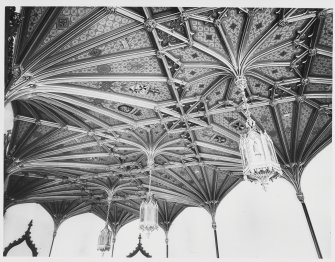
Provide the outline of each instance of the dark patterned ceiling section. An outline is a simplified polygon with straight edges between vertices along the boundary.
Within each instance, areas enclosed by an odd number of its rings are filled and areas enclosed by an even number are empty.
[[[288,103],[284,103],[278,104],[279,113],[280,120],[282,123],[284,134],[284,136],[287,141],[287,143],[289,150],[291,149],[291,145],[292,129],[292,125],[293,113],[294,103],[292,102]]]
[[[30,9],[29,10],[29,19],[27,31],[25,35],[25,38],[28,40],[34,32],[37,26],[41,21],[45,15],[46,13],[47,7],[35,7]]]
[[[56,19],[51,27],[49,31],[44,38],[38,48],[39,49],[49,43],[58,36],[65,31],[70,28],[74,25],[84,17],[94,10],[94,7],[64,7],[59,13]],[[104,19],[107,20],[107,18]]]
[[[327,14],[325,19],[324,22],[324,24],[321,33],[318,43],[319,45],[328,47],[332,48],[333,44],[333,14]]]
[[[311,73],[310,71],[310,76],[321,77],[332,77],[332,58],[330,57],[319,55],[315,55],[317,56],[313,59]]]
[[[110,14],[103,18],[81,34],[62,47],[58,52],[61,52],[70,48],[72,48],[87,41],[95,38],[118,29],[124,26],[135,22],[134,20],[124,16],[115,14]],[[107,44],[105,46],[110,48],[110,50],[116,45],[116,41],[114,41]],[[106,52],[110,51],[108,49],[104,51]],[[121,41],[126,39],[121,39],[123,40],[118,40]]]
[[[148,74],[161,75],[161,70],[156,57],[141,57],[143,58],[138,58],[117,62],[98,65],[75,70],[67,72],[70,74],[94,74],[109,75],[121,73],[142,74]]]
[[[282,144],[280,139],[278,130],[276,129],[276,125],[275,120],[271,111],[271,108],[268,106],[265,107],[253,108],[250,109],[252,115],[256,121],[257,123],[261,124],[264,129],[271,137],[275,146],[282,152],[284,152],[284,149],[282,148]]]
[[[318,116],[312,130],[309,138],[307,142],[307,147],[316,137],[316,136],[320,134],[320,132],[325,131],[326,127],[331,128],[331,116],[328,115],[323,112],[320,112]]]
[[[229,88],[229,84],[231,83],[231,79],[225,79],[225,80],[218,85],[219,86],[210,85],[210,87],[206,89],[206,91],[201,94],[209,92],[209,95],[206,96],[208,105],[209,107],[210,108],[217,104],[221,101],[223,101],[227,99],[227,92]],[[200,86],[199,84],[198,89],[202,88],[201,84]]]
[[[266,75],[272,79],[276,81],[283,80],[289,78],[293,78],[297,75],[288,67],[284,67],[270,66],[266,66],[268,67],[263,67],[256,70],[263,75]]]
[[[245,17],[246,17],[243,12],[239,12],[235,9],[232,9],[227,11],[226,15],[222,18],[221,24],[223,28],[224,33],[221,37],[228,36],[229,46],[231,46],[236,57],[237,55],[238,49],[240,41],[239,41],[241,36],[243,32],[243,28],[245,21]]]
[[[212,144],[237,150],[238,148],[238,144],[237,142],[214,131],[210,128],[205,128],[201,130],[199,130],[196,134],[197,140],[207,142]]]
[[[150,47],[152,45],[148,35],[146,31],[142,29],[135,32],[127,35],[123,37],[122,36],[116,40],[110,41],[101,45],[98,45],[92,48],[85,52],[70,58],[63,62],[70,62],[90,58],[99,57],[116,53],[129,50],[133,50]]]
[[[249,90],[251,91],[252,95],[258,95],[262,97],[267,98],[269,97],[269,90],[271,86],[271,85],[260,80],[251,76],[249,76],[248,78],[247,76]]]
[[[215,26],[211,23],[205,23],[205,22],[193,19],[190,19],[190,24],[191,28],[194,33],[193,38],[203,44],[217,51],[222,55],[228,58],[228,55],[225,50],[221,39],[220,38],[219,32],[216,30]]]
[[[267,31],[267,37],[262,43],[254,52],[254,54],[258,54],[259,52],[264,51],[277,46],[280,44],[286,42],[284,41],[289,41],[297,36],[297,28],[302,28],[305,23],[307,23],[304,19],[299,21],[285,24],[281,25],[277,24],[275,29],[270,31]]]
[[[318,84],[309,84],[307,87],[306,85],[305,94],[309,93],[318,92],[320,92],[331,93],[332,91],[332,85]]]
[[[217,73],[216,75],[214,71],[212,71],[208,74],[206,74],[202,76],[200,76],[188,82],[187,86],[185,89],[185,97],[190,97],[203,95],[209,91],[213,85],[215,80],[219,80],[218,79]],[[197,70],[191,70],[190,72],[189,70],[189,75],[195,74],[196,75]],[[182,76],[186,74],[181,74],[178,76]],[[214,73],[213,75],[210,73]],[[220,92],[218,91],[217,91],[215,92]]]
[[[176,8],[166,7],[152,7],[151,9],[153,14],[158,14],[168,12],[172,12],[176,11]]]
[[[308,122],[309,121],[311,117],[313,112],[313,108],[307,104],[306,103],[302,103],[301,106],[301,113],[299,118],[298,133],[298,137],[297,142],[300,143],[304,132],[306,129]]]
[[[237,112],[231,111],[233,112],[228,112],[221,114],[215,114],[213,117],[213,121],[221,126],[226,128],[230,130],[235,133],[242,134],[245,130],[245,118],[241,116],[241,114]]]
[[[250,46],[260,38],[262,37],[262,36],[269,28],[274,22],[275,21],[277,16],[275,13],[276,9],[265,8],[263,9],[258,9],[250,15],[250,28],[247,35],[246,47],[248,48]]]
[[[190,62],[218,62],[218,60],[211,56],[210,56],[203,52],[194,48],[187,46],[186,46],[182,48],[177,48],[170,51],[170,53],[180,60],[180,61],[185,63]]]
[[[269,54],[266,54],[262,56],[262,54],[260,54],[260,56],[255,59],[255,62],[260,62],[260,61],[264,62],[266,61],[270,62],[279,61],[286,61],[290,62],[291,61],[295,58],[303,53],[304,49],[297,47],[296,47],[292,44],[293,45],[282,47],[284,48],[278,48],[280,49],[274,51]]]

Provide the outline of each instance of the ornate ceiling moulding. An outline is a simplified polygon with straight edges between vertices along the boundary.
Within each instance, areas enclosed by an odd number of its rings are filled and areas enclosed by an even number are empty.
[[[194,8],[110,7],[46,7],[23,7],[24,23],[8,21],[17,33],[8,47],[11,59],[8,77],[12,79],[6,88],[5,103],[12,102],[14,109],[14,129],[6,137],[5,167],[6,207],[23,202],[82,201],[96,205],[87,209],[100,215],[108,224],[101,234],[99,250],[112,249],[118,226],[112,215],[116,206],[139,217],[141,201],[147,199],[145,206],[158,216],[149,216],[141,221],[150,230],[161,226],[167,233],[172,221],[162,218],[163,213],[169,214],[174,201],[182,207],[191,206],[203,207],[210,215],[217,244],[215,213],[217,205],[242,179],[243,173],[248,180],[259,181],[263,184],[282,174],[292,184],[301,200],[300,178],[305,165],[324,147],[331,142],[331,95],[332,77],[331,73],[332,39],[330,9],[264,8],[236,8],[218,7]],[[110,189],[115,193],[108,213],[107,204]],[[13,185],[26,188],[13,195]],[[30,187],[30,182],[36,182],[37,187]]]

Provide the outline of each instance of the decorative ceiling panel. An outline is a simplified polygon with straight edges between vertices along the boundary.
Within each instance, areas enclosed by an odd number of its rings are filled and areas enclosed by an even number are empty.
[[[152,7],[151,10],[152,8],[152,13],[155,14],[162,13],[164,12],[173,10],[175,8],[167,7]]]
[[[157,34],[160,40],[159,40],[162,47],[167,47],[171,45],[179,44],[184,43],[181,40],[173,36],[172,35],[158,29],[156,29]]]
[[[278,104],[278,106],[280,114],[279,116],[283,125],[283,127],[285,138],[288,143],[288,147],[290,150],[291,143],[292,123],[293,111],[293,107],[294,103],[292,102],[288,103],[282,103]]]
[[[206,128],[196,133],[197,140],[199,141],[203,141],[208,142],[212,144],[218,145],[224,147],[230,148],[238,150],[239,144],[235,141],[214,131],[210,128]]]
[[[218,124],[236,133],[240,134],[244,133],[245,129],[245,118],[240,115],[239,113],[235,112],[226,112],[228,113],[217,114],[213,116],[213,121]]]
[[[150,47],[152,45],[148,36],[147,32],[144,30],[140,30],[124,37],[118,38],[117,40],[111,41],[101,45],[99,45],[85,52],[70,58],[63,62],[70,62],[84,59],[117,53],[123,51],[129,50],[133,50]]]
[[[241,91],[237,86],[234,81],[233,82],[232,81],[227,95],[227,99],[234,102],[234,103],[239,104],[242,100],[241,95]]]
[[[238,13],[237,9],[229,9],[226,16],[224,16],[221,22],[225,31],[227,34],[231,43],[231,47],[232,47],[235,54],[237,54],[239,39],[241,35],[244,22],[244,17],[245,17],[242,12]]]
[[[110,32],[116,29],[131,23],[132,22],[134,22],[134,20],[124,16],[117,14],[110,14],[105,17],[92,26],[82,34],[75,38],[67,44],[62,47],[59,51],[60,52],[75,46],[88,40],[92,39],[101,35],[105,33]]]
[[[261,9],[259,8],[253,15],[251,21],[250,32],[249,30],[247,41],[247,49],[248,47],[248,50],[252,43],[264,34],[266,30],[268,30],[271,24],[275,21],[276,17],[275,12],[274,14],[274,9],[265,8]]]
[[[316,121],[311,133],[311,134],[307,142],[307,146],[312,142],[321,131],[323,131],[326,124],[330,119],[331,121],[331,117],[326,114],[322,113],[319,113],[319,114]]]
[[[143,81],[136,82],[124,82],[119,81],[115,82],[102,82],[100,86],[103,91],[108,90],[118,93],[128,94],[135,97],[139,97],[155,101],[161,101],[168,100],[172,99],[169,89],[168,85],[164,82],[141,82]]]
[[[67,130],[62,129],[58,129],[58,131],[57,132],[52,135],[54,136],[48,137],[49,138],[43,140],[43,142],[41,142],[41,146],[42,145],[48,144],[52,142],[59,141],[64,138],[78,134],[79,133]]]
[[[276,129],[275,121],[274,120],[269,106],[262,106],[264,107],[252,108],[250,110],[252,114],[252,115],[257,122],[261,124],[266,131],[271,137],[276,147],[283,152],[283,149],[280,140],[278,132]]]
[[[251,91],[252,94],[255,95],[260,95],[264,97],[268,97],[269,95],[269,90],[271,86],[271,85],[264,82],[260,80],[250,76],[247,77],[248,82],[248,86]]]
[[[83,99],[87,101],[103,108],[109,109],[120,114],[131,118],[135,120],[145,119],[152,118],[156,118],[156,114],[153,110],[145,108],[132,106],[121,102],[117,102],[106,100],[94,98],[85,98]]]
[[[29,129],[34,125],[36,124],[29,123],[24,121],[18,121],[16,122],[17,124],[17,133],[16,137],[17,141],[20,141],[23,136],[28,130]]]
[[[315,83],[311,83],[307,85],[305,89],[305,93],[314,92],[325,92],[329,93],[327,92],[332,92],[332,85],[320,84]]]
[[[278,26],[278,27],[259,47],[255,50],[254,54],[257,54],[262,51],[270,48],[275,46],[296,36],[296,29],[301,27],[307,22],[303,20],[287,24],[282,27]]]
[[[306,128],[308,121],[310,118],[313,111],[313,108],[306,104],[307,103],[302,103],[301,106],[301,112],[299,120],[298,131],[298,143],[300,143],[303,134],[306,129]]]
[[[111,126],[115,126],[117,125],[124,124],[124,122],[120,121],[102,114],[96,112],[85,108],[81,108],[81,110],[89,114],[98,118]]]
[[[182,80],[187,81],[193,81],[201,76],[206,74],[215,72],[215,70],[209,69],[207,68],[195,67],[193,68],[185,68],[183,71],[179,70],[178,73],[175,77]]]
[[[93,138],[95,137],[90,136],[87,134],[86,136],[76,137],[72,140],[66,142],[66,145],[74,145],[83,143],[88,142],[95,142],[97,141]],[[60,147],[63,147],[63,145],[60,145]]]
[[[324,46],[331,47],[333,46],[333,14],[331,13],[332,14],[327,14],[326,16],[319,40],[319,44]]]
[[[35,7],[31,9],[31,13],[29,15],[29,19],[27,31],[25,36],[27,40],[28,40],[33,33],[37,26],[41,21],[41,18],[43,18],[47,9],[49,9],[46,7]]]
[[[284,67],[266,66],[268,67],[264,67],[256,69],[256,71],[260,72],[260,73],[268,76],[275,80],[281,80],[295,77],[296,76],[294,72],[288,67]]]
[[[49,132],[52,131],[56,130],[56,128],[40,125],[38,127],[27,141],[25,144],[25,145],[29,145],[31,143],[35,141],[35,142],[43,136]]]
[[[156,141],[163,136],[163,135],[166,131],[163,125],[157,124],[158,125],[154,125],[151,132],[153,140],[154,141]]]
[[[118,73],[123,73],[140,74],[147,73],[156,74],[161,74],[161,70],[156,57],[141,57],[143,58],[138,58],[117,62],[95,66],[88,67],[86,68],[69,71],[69,74],[80,74],[84,73],[97,74],[104,74],[108,75]]]
[[[80,86],[91,87],[95,89],[99,89],[104,92],[113,93],[113,92],[117,93],[130,95],[135,97],[139,97],[154,101],[163,101],[172,99],[171,93],[170,93],[168,85],[164,82],[160,82],[136,81],[137,82],[131,81],[105,81],[99,82],[94,81],[90,82],[74,82],[69,84]]]
[[[317,99],[313,99],[313,101],[314,101],[321,105],[330,105],[331,107],[332,103],[332,99],[330,98],[321,98]]]
[[[191,84],[188,85],[189,89],[190,90],[186,92],[185,97],[189,97],[199,95],[203,95],[214,82],[218,77],[219,76],[210,76],[203,79],[202,79],[198,81],[194,80]],[[216,92],[222,92],[222,90],[217,90],[219,89],[218,87]],[[192,70],[191,73],[192,75]],[[210,96],[209,97],[210,99]]]
[[[320,55],[315,55],[317,56],[313,59],[311,73],[310,75],[313,76],[332,76],[332,59],[333,58]]]
[[[215,88],[207,98],[208,102],[208,106],[211,107],[215,105],[220,101],[223,101],[227,92],[230,81],[229,79],[224,80],[219,86]],[[199,84],[198,88],[202,87]]]
[[[73,26],[77,21],[85,16],[95,8],[93,7],[64,7],[55,22],[51,29],[42,42],[38,48],[39,49],[44,46],[50,42],[58,36],[64,31]]]
[[[272,62],[277,61],[291,61],[299,55],[304,51],[304,49],[297,47],[296,48],[293,44],[288,47],[281,48],[269,54],[262,56],[255,61],[268,61]]]
[[[182,20],[180,16],[178,19],[172,20],[165,22],[164,22],[161,24],[173,31],[177,32],[185,37],[187,37],[186,29],[185,24]]]
[[[203,52],[195,48],[187,46],[186,46],[183,48],[174,49],[168,52],[172,53],[175,57],[177,57],[182,62],[214,62],[218,61],[218,60],[211,56],[210,56]]]
[[[190,23],[192,31],[195,33],[193,36],[194,39],[215,50],[216,50],[222,55],[227,57],[229,55],[227,55],[220,38],[219,34],[215,28],[213,24],[207,23],[207,24],[202,21],[191,19],[190,18]]]

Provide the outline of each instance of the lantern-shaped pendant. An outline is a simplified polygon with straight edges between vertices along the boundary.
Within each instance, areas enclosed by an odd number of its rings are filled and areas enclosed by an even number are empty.
[[[241,90],[242,98],[242,108],[247,118],[246,124],[247,132],[246,134],[241,135],[240,142],[240,150],[242,157],[244,179],[259,182],[265,190],[269,181],[282,175],[282,171],[278,162],[273,143],[271,139],[266,132],[259,131],[256,129],[255,122],[252,118],[249,110],[248,99],[246,98],[245,91],[247,88],[247,79],[242,75],[236,77],[235,85]]]
[[[142,201],[140,208],[140,222],[139,227],[142,231],[146,232],[148,237],[149,237],[150,233],[153,231],[158,229],[158,206],[156,201],[151,193],[148,193],[147,197],[146,199]]]
[[[241,135],[240,142],[240,151],[242,156],[243,166],[243,172],[245,180],[248,178],[252,181],[257,181],[265,188],[269,181],[282,175],[282,171],[277,159],[273,143],[271,139],[266,132],[256,130],[254,122],[250,117],[247,122],[247,126],[248,130],[246,134]]]
[[[107,224],[106,224],[105,228],[101,231],[98,239],[98,243],[97,250],[102,252],[109,251],[111,246],[111,243],[112,231],[110,231]]]

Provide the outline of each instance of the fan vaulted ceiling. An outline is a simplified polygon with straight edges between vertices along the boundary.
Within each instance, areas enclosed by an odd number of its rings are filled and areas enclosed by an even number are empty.
[[[105,201],[109,190],[114,190],[115,216],[109,217],[121,225],[136,218],[140,201],[145,195],[148,185],[147,158],[155,156],[151,190],[159,200],[161,225],[166,227],[186,206],[202,206],[213,216],[217,206],[227,193],[241,181],[242,167],[239,150],[239,136],[245,129],[245,117],[241,110],[241,95],[234,81],[236,76],[245,75],[248,82],[247,96],[253,118],[260,129],[266,130],[273,140],[286,179],[300,192],[300,180],[303,169],[312,158],[331,141],[332,103],[332,10],[309,9],[229,8],[182,8],[64,7],[23,7],[20,15],[11,12],[7,32],[9,36],[5,102],[12,104],[15,117],[13,131],[6,136],[5,153],[5,208],[17,203],[39,202],[54,216],[55,223],[60,223],[65,218],[85,212],[93,212],[102,217],[106,214]]]

